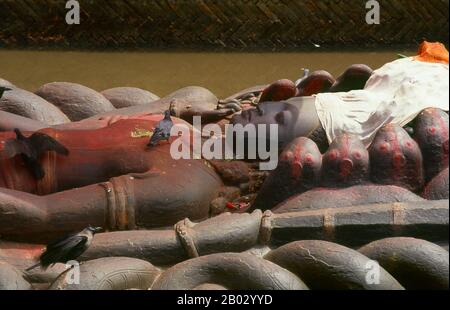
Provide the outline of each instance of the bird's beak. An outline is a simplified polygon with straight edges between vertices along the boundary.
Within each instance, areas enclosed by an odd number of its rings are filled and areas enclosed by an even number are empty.
[[[12,89],[10,88],[6,88],[6,87],[2,89],[5,91],[12,91]]]

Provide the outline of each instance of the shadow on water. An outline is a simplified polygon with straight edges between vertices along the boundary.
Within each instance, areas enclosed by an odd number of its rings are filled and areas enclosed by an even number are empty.
[[[28,51],[0,50],[0,77],[8,80],[20,87],[32,91],[46,83],[56,81],[66,81],[79,83],[100,91],[108,88],[122,86],[131,86],[143,88],[162,96],[182,87],[192,85],[204,86],[220,97],[225,97],[250,86],[269,83],[275,80],[283,78],[295,80],[302,75],[302,68],[308,68],[312,70],[324,69],[336,76],[351,64],[364,63],[375,69],[388,62],[397,58],[397,53],[412,55],[416,52],[400,50],[371,52],[316,52],[264,53],[195,53],[175,52],[171,53],[155,52],[100,52]]]

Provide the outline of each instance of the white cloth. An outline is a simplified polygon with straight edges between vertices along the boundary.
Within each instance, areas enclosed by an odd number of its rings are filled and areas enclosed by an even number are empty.
[[[364,89],[342,93],[324,93],[316,95],[315,105],[321,123],[326,132],[329,143],[342,133],[351,133],[357,135],[367,147],[371,144],[377,131],[384,125],[388,123],[394,123],[403,126],[409,123],[423,110],[430,107],[438,108],[445,111],[449,111],[449,69],[448,64],[432,63],[417,61],[412,58],[404,58],[388,63],[374,72],[366,84]]]

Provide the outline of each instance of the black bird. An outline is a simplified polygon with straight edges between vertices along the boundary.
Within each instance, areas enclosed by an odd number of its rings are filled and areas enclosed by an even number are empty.
[[[170,133],[173,126],[173,124],[170,113],[170,110],[168,110],[164,112],[164,119],[160,121],[156,127],[154,128],[154,132],[147,146],[151,147],[157,145],[159,141],[165,140],[168,141],[170,137]]]
[[[0,99],[1,99],[4,93],[4,92],[9,91],[13,90],[12,89],[5,87],[1,87],[0,85]]]
[[[50,266],[59,263],[67,263],[68,261],[75,260],[87,250],[91,244],[95,234],[103,229],[100,227],[93,227],[89,226],[79,233],[69,235],[54,241],[48,244],[45,251],[41,255],[38,263],[25,270],[29,271],[39,267],[45,270]]]
[[[69,153],[68,149],[53,138],[43,133],[36,132],[28,138],[23,135],[19,129],[15,129],[16,139],[10,139],[5,142],[4,150],[7,158],[12,158],[20,154],[26,166],[37,180],[42,179],[45,175],[44,171],[39,162],[40,156],[46,152],[53,151],[59,154],[67,156]]]

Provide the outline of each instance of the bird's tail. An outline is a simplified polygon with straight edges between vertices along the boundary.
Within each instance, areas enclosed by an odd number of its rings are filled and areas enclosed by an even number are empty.
[[[38,263],[30,267],[25,270],[27,272],[32,270],[36,268],[41,266],[41,263]]]
[[[158,139],[156,139],[152,137],[147,145],[149,147],[153,147],[157,145],[158,143]]]

